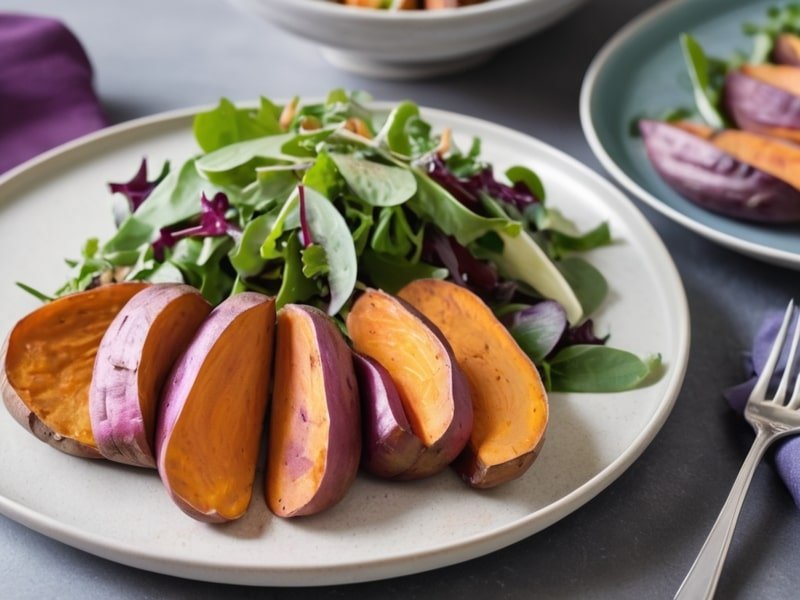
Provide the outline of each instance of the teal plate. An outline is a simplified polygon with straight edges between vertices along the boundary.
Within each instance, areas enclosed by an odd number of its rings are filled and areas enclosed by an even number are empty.
[[[663,214],[691,230],[731,249],[764,261],[800,270],[800,226],[765,226],[741,222],[706,211],[679,195],[661,180],[648,161],[641,138],[631,135],[631,125],[637,118],[662,114],[667,109],[693,106],[691,87],[684,65],[678,39],[682,31],[693,34],[710,55],[724,57],[739,49],[749,53],[752,46],[750,39],[742,33],[742,23],[764,21],[767,9],[776,1],[740,0],[673,0],[659,5],[645,13],[626,26],[607,43],[594,60],[585,77],[581,94],[581,119],[584,132],[593,151],[608,172],[626,189]]]

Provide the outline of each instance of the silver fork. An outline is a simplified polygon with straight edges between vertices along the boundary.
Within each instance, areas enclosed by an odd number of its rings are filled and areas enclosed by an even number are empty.
[[[790,400],[785,402],[800,338],[800,317],[795,326],[785,370],[778,387],[772,398],[767,398],[768,389],[784,347],[788,329],[794,313],[794,302],[790,301],[783,321],[762,372],[748,399],[744,414],[746,419],[756,431],[756,437],[735,481],[728,497],[699,554],[675,596],[675,600],[696,600],[713,598],[740,511],[755,469],[768,447],[779,438],[800,433],[800,377],[796,378]]]

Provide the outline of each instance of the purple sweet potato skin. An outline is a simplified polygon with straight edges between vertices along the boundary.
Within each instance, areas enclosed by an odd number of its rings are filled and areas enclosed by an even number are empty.
[[[155,411],[151,411],[148,416],[143,412],[142,403],[148,403],[151,408],[157,406],[161,387],[171,368],[211,309],[197,289],[187,285],[169,284],[155,284],[144,289],[133,297],[111,323],[98,348],[89,396],[92,431],[99,450],[106,458],[129,465],[156,468],[154,452]],[[168,331],[172,334],[170,339],[156,340],[152,338],[155,323],[171,303],[180,301],[193,303],[193,310],[169,315]],[[157,357],[151,351],[149,358],[161,360],[160,364],[142,364],[145,346],[156,344],[168,351]],[[142,381],[140,377],[142,367],[155,381]],[[144,389],[141,385],[155,383],[155,389]],[[163,331],[164,324],[159,323]]]
[[[359,386],[362,408],[363,430],[362,467],[369,473],[382,478],[394,478],[409,470],[417,460],[424,449],[423,443],[413,432],[403,407],[402,401],[388,372],[382,365],[372,358],[353,353],[354,364]]]
[[[723,98],[724,108],[740,129],[762,133],[769,133],[771,129],[780,128],[800,131],[800,97],[737,71],[732,71],[726,77],[723,90]]]
[[[329,420],[329,435],[327,445],[325,471],[316,493],[304,506],[296,510],[291,516],[305,516],[318,513],[338,503],[343,499],[356,477],[360,461],[362,441],[361,412],[358,385],[353,365],[352,353],[335,323],[322,311],[310,306],[288,305],[283,310],[302,310],[311,322],[316,335],[316,341],[320,356]]]
[[[771,58],[774,63],[793,66],[800,66],[800,57],[795,51],[794,47],[784,35],[779,35],[776,40],[771,54]]]
[[[442,356],[446,356],[450,372],[450,388],[441,392],[449,395],[453,402],[453,412],[452,419],[448,427],[432,445],[426,446],[410,468],[396,476],[396,479],[405,480],[420,479],[434,475],[445,469],[461,452],[469,440],[473,425],[473,407],[468,382],[460,368],[450,345],[440,329],[412,305],[400,298],[377,290],[368,292],[387,296],[412,318],[418,321],[433,334],[441,347]],[[353,316],[352,311],[347,323]]]
[[[639,123],[650,162],[662,178],[676,191],[703,208],[728,216],[749,221],[769,223],[787,223],[800,221],[800,191],[780,179],[739,161],[716,147],[712,143],[668,123],[644,120]]]
[[[208,357],[220,336],[233,321],[246,311],[256,307],[270,299],[258,293],[244,292],[233,297],[216,307],[210,314],[197,331],[190,345],[173,366],[165,385],[158,413],[155,437],[155,454],[159,474],[169,494],[178,507],[191,517],[201,521],[216,523],[231,520],[215,510],[203,512],[175,492],[170,485],[170,475],[166,467],[167,451],[171,435],[184,407],[184,402]],[[265,363],[264,368],[269,369],[270,365]],[[253,477],[255,477],[255,465],[253,465]]]
[[[426,448],[412,468],[400,475],[397,479],[418,479],[438,473],[453,462],[466,446],[471,436],[474,420],[474,414],[470,389],[465,375],[459,366],[453,350],[442,331],[428,318],[407,301],[395,296],[396,300],[411,314],[432,331],[442,346],[450,364],[452,385],[450,391],[454,406],[452,422],[438,442]]]
[[[463,450],[469,440],[473,425],[473,411],[469,386],[466,378],[457,363],[449,344],[445,344],[450,358],[452,371],[452,386],[451,391],[454,403],[454,418],[447,430],[438,442],[426,448],[411,468],[399,475],[396,479],[407,480],[420,479],[436,474],[452,463]]]

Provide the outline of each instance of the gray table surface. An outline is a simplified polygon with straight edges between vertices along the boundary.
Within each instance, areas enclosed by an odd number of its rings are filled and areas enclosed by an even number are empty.
[[[236,587],[184,580],[125,567],[66,546],[0,516],[0,598],[404,598],[669,598],[674,593],[714,521],[753,437],[747,427],[727,409],[718,392],[741,379],[740,352],[748,344],[764,312],[781,306],[789,296],[800,297],[800,280],[796,273],[754,261],[714,245],[637,203],[665,241],[683,278],[692,317],[690,362],[682,391],[667,424],[637,462],[604,492],[573,514],[540,533],[488,556],[439,570],[379,582],[324,588],[289,589]],[[378,99],[412,98],[423,104],[473,115],[533,134],[603,173],[582,135],[578,117],[578,97],[583,74],[600,46],[627,21],[656,2],[649,0],[589,0],[585,8],[546,32],[504,50],[488,64],[471,72],[432,80],[404,83],[366,80],[327,67],[315,47],[242,14],[223,0],[3,0],[0,9],[55,16],[64,20],[82,40],[95,66],[97,90],[112,120],[117,122],[169,109],[215,102],[222,95],[235,99],[299,94],[317,96],[334,87],[369,90]],[[719,589],[719,598],[797,598],[800,593],[800,513],[769,465],[761,465],[748,496]]]

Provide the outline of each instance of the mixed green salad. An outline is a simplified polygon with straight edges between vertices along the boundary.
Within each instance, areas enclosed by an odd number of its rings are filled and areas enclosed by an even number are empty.
[[[185,282],[198,288],[213,304],[247,289],[275,296],[278,306],[300,302],[323,308],[341,324],[359,290],[374,286],[391,293],[418,278],[442,278],[470,288],[488,303],[539,368],[550,390],[610,392],[630,389],[646,383],[659,368],[659,357],[644,359],[610,346],[594,333],[590,315],[602,302],[609,288],[603,276],[579,254],[612,242],[607,223],[584,233],[548,202],[545,187],[534,171],[517,165],[500,178],[482,157],[479,138],[466,149],[457,148],[448,129],[436,133],[413,102],[401,102],[392,111],[372,110],[364,94],[333,90],[324,102],[303,104],[296,98],[282,106],[262,97],[256,108],[239,108],[224,98],[215,109],[196,115],[193,130],[201,152],[181,165],[165,165],[158,176],[150,180],[145,159],[130,182],[109,184],[119,204],[114,207],[117,231],[109,240],[88,239],[78,260],[68,262],[73,272],[56,296],[115,281]],[[22,285],[44,301],[51,297]]]
[[[713,56],[706,51],[696,37],[688,33],[682,33],[679,41],[691,88],[694,102],[693,106],[682,106],[669,109],[657,115],[650,115],[654,119],[671,122],[693,119],[705,122],[708,126],[718,129],[735,126],[723,105],[724,95],[723,89],[726,76],[744,65],[757,65],[771,62],[778,38],[783,34],[800,35],[800,3],[794,2],[784,5],[771,6],[767,9],[765,17],[761,22],[746,22],[742,24],[742,34],[750,40],[750,50],[736,49],[726,57]],[[642,115],[631,121],[631,133],[635,136],[639,135],[638,122]]]

